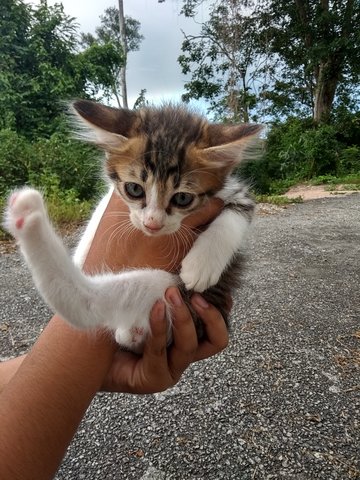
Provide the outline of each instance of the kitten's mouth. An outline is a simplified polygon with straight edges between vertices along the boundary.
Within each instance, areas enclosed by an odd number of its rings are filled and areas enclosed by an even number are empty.
[[[144,233],[149,236],[159,236],[165,234],[164,228],[163,227],[157,228],[151,228],[147,227],[144,225],[142,230],[143,230]]]

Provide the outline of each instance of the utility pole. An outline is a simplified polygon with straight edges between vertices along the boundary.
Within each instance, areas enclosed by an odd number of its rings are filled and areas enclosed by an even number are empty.
[[[123,108],[128,108],[127,91],[126,77],[127,55],[127,47],[125,25],[124,11],[123,4],[123,0],[118,0],[119,10],[119,25],[120,39],[120,43],[122,47],[124,55],[124,63],[120,70],[120,83]]]

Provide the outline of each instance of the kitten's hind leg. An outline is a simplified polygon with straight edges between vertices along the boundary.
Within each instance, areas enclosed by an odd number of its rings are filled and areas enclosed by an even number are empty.
[[[74,265],[66,249],[61,240],[56,234],[49,221],[41,194],[34,189],[24,188],[13,193],[10,198],[5,213],[4,226],[17,240],[21,250],[30,268],[35,284],[42,295],[51,308],[56,311],[76,327],[90,327],[96,325],[96,319],[89,314],[87,305],[91,304],[95,295],[96,286]]]
[[[146,336],[149,332],[149,317],[152,306],[159,299],[164,299],[165,292],[168,287],[177,283],[176,277],[166,271],[150,269],[100,275],[92,277],[86,276],[72,261],[60,238],[56,234],[49,221],[41,195],[36,190],[24,189],[14,193],[10,198],[5,215],[5,226],[17,239],[23,254],[31,270],[35,284],[49,306],[75,327],[88,328],[103,326],[116,330],[116,339],[122,345],[136,352],[141,352]],[[167,307],[167,316],[170,326],[170,311]]]

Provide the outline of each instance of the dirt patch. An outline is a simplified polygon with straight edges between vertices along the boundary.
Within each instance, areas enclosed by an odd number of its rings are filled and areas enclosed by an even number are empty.
[[[256,214],[262,216],[272,215],[277,214],[287,208],[287,205],[276,205],[268,203],[258,203],[256,207]]]
[[[301,197],[304,201],[316,199],[320,198],[333,197],[353,194],[359,192],[356,190],[344,190],[342,185],[336,186],[335,190],[329,191],[325,185],[320,185],[312,186],[301,184],[290,188],[285,194],[286,197],[290,198],[296,198]]]
[[[16,243],[15,241],[10,239],[11,240],[0,240],[0,254],[8,254],[13,253],[16,249]]]

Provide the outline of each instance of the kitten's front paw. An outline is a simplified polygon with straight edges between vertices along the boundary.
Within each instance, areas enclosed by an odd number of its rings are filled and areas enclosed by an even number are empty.
[[[226,265],[225,265],[214,257],[208,257],[203,254],[199,254],[195,249],[189,252],[182,262],[182,266],[180,274],[180,278],[184,283],[187,290],[193,290],[200,293],[212,286],[217,284]]]
[[[25,188],[13,192],[8,201],[7,207],[5,211],[4,224],[5,229],[16,238],[18,238],[30,229],[38,224],[38,223],[44,216],[46,214],[42,197],[38,191],[30,188]]]

